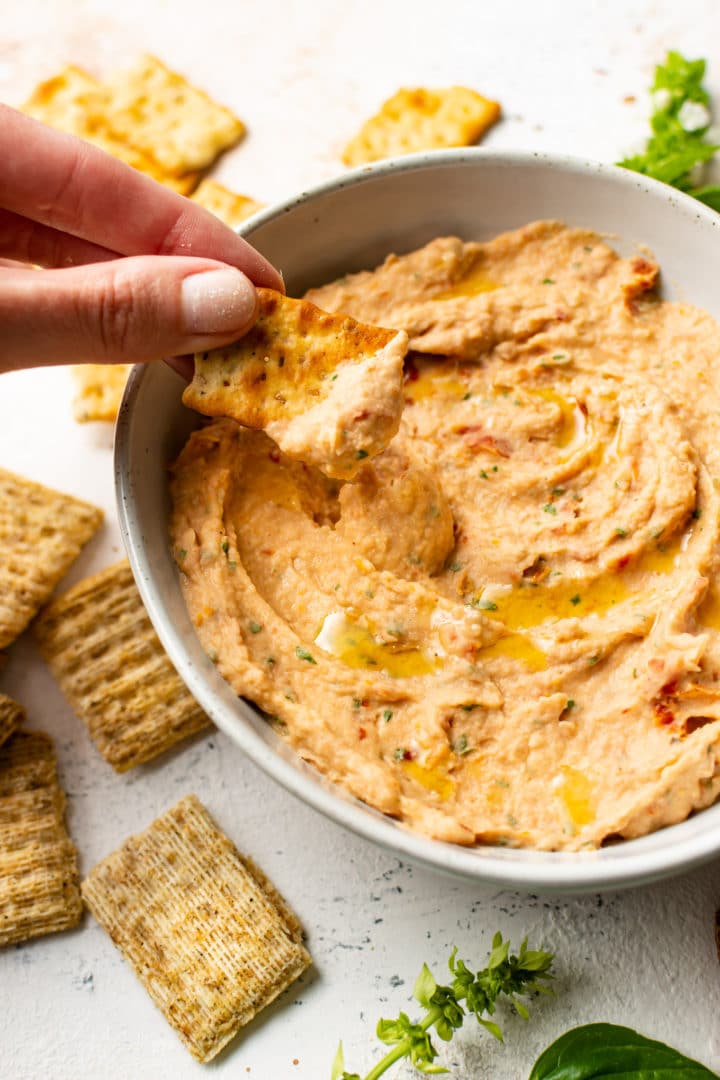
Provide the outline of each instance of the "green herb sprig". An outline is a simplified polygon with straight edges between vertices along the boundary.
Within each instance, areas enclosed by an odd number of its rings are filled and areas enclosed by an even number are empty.
[[[709,95],[703,85],[706,65],[704,59],[688,60],[678,52],[670,50],[664,64],[657,65],[651,90],[653,97],[653,110],[650,118],[651,134],[642,153],[624,159],[617,163],[624,167],[662,181],[684,191],[716,210],[720,212],[720,185],[697,186],[694,170],[713,158],[720,146],[706,139],[711,121]]]
[[[550,952],[529,950],[524,939],[516,956],[510,953],[510,944],[498,932],[493,939],[491,951],[486,968],[473,973],[458,956],[454,948],[447,963],[453,978],[451,985],[439,985],[427,966],[423,966],[414,987],[414,998],[427,1010],[419,1022],[412,1022],[406,1013],[400,1012],[395,1020],[381,1019],[377,1026],[377,1038],[393,1048],[363,1077],[345,1070],[342,1043],[338,1048],[332,1068],[331,1080],[377,1080],[398,1061],[408,1059],[419,1072],[428,1075],[447,1073],[446,1069],[434,1063],[438,1053],[430,1035],[432,1028],[441,1040],[449,1042],[468,1014],[473,1014],[480,1025],[502,1042],[502,1030],[490,1017],[494,1014],[497,1000],[502,997],[508,998],[522,1018],[529,1019],[529,1010],[519,997],[535,992],[553,993],[544,981],[552,979],[551,968],[554,957]]]

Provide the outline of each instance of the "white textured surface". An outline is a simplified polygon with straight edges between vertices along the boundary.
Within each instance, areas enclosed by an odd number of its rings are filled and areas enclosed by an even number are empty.
[[[0,686],[27,703],[33,726],[49,731],[57,741],[62,777],[70,798],[69,824],[85,869],[189,790],[196,791],[231,836],[262,865],[303,918],[315,964],[312,972],[248,1029],[214,1067],[200,1067],[189,1058],[105,935],[89,917],[80,929],[0,953],[0,1075],[4,1080],[197,1077],[208,1074],[269,1080],[325,1080],[339,1038],[343,1038],[348,1067],[365,1072],[377,1057],[374,1029],[377,1018],[407,1008],[415,974],[425,959],[441,975],[451,945],[480,964],[495,929],[555,948],[558,956],[557,997],[539,1001],[529,1026],[508,1016],[505,1048],[471,1026],[442,1053],[457,1080],[523,1080],[541,1049],[571,1025],[598,1020],[628,1023],[720,1069],[720,971],[713,941],[713,913],[720,904],[720,862],[673,882],[626,894],[561,901],[488,892],[405,866],[312,813],[262,775],[219,733],[198,739],[161,762],[119,777],[99,758],[28,639],[15,644]],[[441,5],[373,0],[343,5],[334,0],[222,3],[32,0],[3,8],[0,47],[0,100],[20,102],[35,83],[71,60],[102,75],[148,48],[239,111],[251,136],[218,167],[217,176],[248,195],[271,202],[339,172],[338,152],[361,120],[398,85],[468,83],[502,101],[506,118],[485,140],[492,146],[561,151],[612,161],[645,137],[645,85],[668,46],[710,60],[709,84],[720,104],[720,12],[716,0],[513,3],[447,0]],[[121,556],[112,489],[111,433],[107,425],[76,426],[70,418],[71,379],[65,370],[45,370],[0,378],[0,464],[90,499],[107,509],[108,523],[68,578],[75,580]]]

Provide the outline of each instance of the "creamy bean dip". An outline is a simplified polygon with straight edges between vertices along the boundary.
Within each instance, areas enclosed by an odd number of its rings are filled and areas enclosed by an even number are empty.
[[[194,432],[173,469],[172,543],[188,607],[205,649],[237,693],[257,703],[303,758],[358,797],[424,834],[454,842],[578,850],[649,832],[711,804],[720,792],[720,589],[715,586],[720,555],[720,328],[707,314],[689,305],[663,301],[656,290],[658,268],[650,255],[621,258],[596,233],[540,221],[480,245],[450,237],[308,293],[314,304],[409,334],[403,417],[391,445],[346,483],[283,455],[267,435],[221,418]]]

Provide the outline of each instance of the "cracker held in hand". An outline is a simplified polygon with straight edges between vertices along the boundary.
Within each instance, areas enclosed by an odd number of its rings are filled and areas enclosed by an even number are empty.
[[[210,723],[192,697],[166,655],[146,613],[127,561],[123,561],[77,584],[41,612],[34,629],[42,651],[71,706],[86,724],[99,752],[119,773],[149,760]]]
[[[8,645],[24,630],[41,606],[47,601],[54,589],[103,520],[102,511],[73,497],[48,488],[0,468],[0,650]]]
[[[210,178],[206,178],[199,185],[194,193],[190,196],[192,200],[210,211],[227,225],[232,228],[236,228],[242,222],[263,208],[266,205],[246,196],[237,194]]]
[[[245,131],[244,124],[227,108],[216,103],[205,93],[191,84],[152,55],[144,55],[133,68],[111,79],[98,99],[97,111],[115,137],[129,140],[166,172],[175,176],[210,166],[221,152],[237,143]]]
[[[11,698],[0,692],[0,746],[5,743],[8,739],[17,729],[25,719],[25,711],[22,706]]]
[[[72,374],[77,390],[73,403],[73,411],[75,419],[78,423],[93,421],[114,421],[117,417],[127,379],[132,366],[128,364],[84,364],[72,366]]]
[[[362,324],[343,314],[331,315],[307,301],[288,298],[272,290],[260,288],[258,320],[248,334],[230,345],[195,356],[195,376],[183,395],[183,402],[207,416],[229,416],[248,428],[264,429],[285,453],[317,467],[331,477],[351,478],[366,459],[382,451],[398,429],[403,403],[403,363],[408,341],[406,333]]]
[[[158,819],[145,832],[132,837],[91,871],[82,886],[83,898],[191,1053],[202,1063],[213,1059],[243,1026],[291,984],[310,965],[310,957],[300,942],[299,923],[273,888],[237,850],[194,795],[188,795]]]
[[[34,732],[17,732],[0,749],[0,945],[6,945],[75,926],[79,922],[82,910],[75,848],[68,835],[64,824],[65,796],[58,783],[54,750],[48,736]]]
[[[500,105],[471,89],[456,86],[447,89],[403,88],[384,103],[378,113],[365,123],[358,134],[347,144],[341,159],[348,165],[354,166],[390,157],[419,151],[473,145],[500,116]]]

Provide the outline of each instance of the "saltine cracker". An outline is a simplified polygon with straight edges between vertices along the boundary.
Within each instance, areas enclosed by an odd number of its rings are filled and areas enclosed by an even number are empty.
[[[116,135],[110,130],[104,112],[107,106],[107,89],[91,75],[75,65],[68,65],[61,72],[39,84],[20,110],[53,128],[77,136],[139,171],[185,195],[191,193],[197,184],[199,176],[197,171],[186,171],[181,175],[171,175],[130,138]]]
[[[259,202],[247,196],[237,194],[211,178],[205,178],[189,198],[195,202],[207,209],[230,227],[234,229],[245,220],[263,208],[265,204]]]
[[[72,366],[72,376],[77,390],[73,402],[73,416],[78,423],[93,421],[114,421],[117,416],[127,380],[132,364],[83,364]]]
[[[341,158],[346,165],[355,166],[398,155],[427,150],[473,145],[500,116],[500,105],[469,88],[456,86],[445,89],[403,88],[383,103],[378,113],[365,122],[360,131],[345,147]]]
[[[260,288],[258,320],[243,338],[227,346],[195,355],[195,376],[183,395],[183,403],[207,416],[227,416],[248,427],[264,430],[287,455],[317,467],[328,475],[345,479],[352,477],[367,459],[383,450],[397,431],[403,406],[403,362],[407,347],[406,333],[362,324],[343,314],[328,314],[306,300],[292,299],[269,289]]]
[[[245,125],[229,109],[215,102],[203,91],[187,82],[184,77],[168,68],[155,56],[148,54],[141,57],[131,69],[112,78],[95,100],[95,112],[91,109],[88,116],[101,118],[115,137],[130,141],[169,175],[176,176],[210,166],[220,153],[237,143],[245,133]]]

